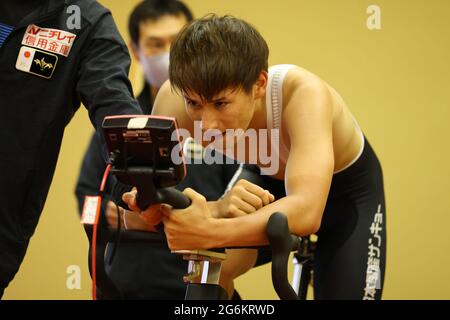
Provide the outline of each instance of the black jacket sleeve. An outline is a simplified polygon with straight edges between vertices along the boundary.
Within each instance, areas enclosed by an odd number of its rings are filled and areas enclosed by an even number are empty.
[[[81,100],[88,110],[91,121],[97,130],[101,127],[104,117],[108,115],[135,114],[143,114],[133,95],[128,75],[130,64],[130,57],[127,49],[117,29],[110,13],[103,15],[92,29],[88,40],[85,45],[82,55],[78,75],[78,79],[76,88]]]

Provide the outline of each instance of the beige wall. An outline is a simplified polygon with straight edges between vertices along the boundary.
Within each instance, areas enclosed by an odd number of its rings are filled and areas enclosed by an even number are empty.
[[[197,17],[210,12],[227,13],[246,19],[255,25],[267,39],[271,50],[270,64],[291,63],[305,67],[316,73],[331,84],[343,95],[378,154],[384,168],[388,221],[388,255],[384,299],[450,299],[450,238],[450,201],[448,195],[450,188],[450,152],[446,138],[450,136],[449,86],[450,26],[450,2],[446,0],[395,0],[313,0],[247,1],[229,0],[187,0]],[[40,223],[19,273],[6,292],[5,299],[89,299],[90,283],[86,264],[87,242],[78,221],[73,193],[79,165],[91,131],[86,112],[81,109],[67,129],[56,173]],[[270,269],[266,266],[254,270],[237,280],[237,285],[243,297],[249,299],[271,299],[276,297],[270,282]],[[136,1],[102,0],[111,9],[124,37],[128,38],[126,27],[127,16]],[[371,3],[381,6],[382,29],[371,32],[366,26],[366,9]],[[70,265],[80,265],[82,274],[82,290],[67,290],[66,285],[66,268]],[[139,90],[141,74],[133,66],[131,79]]]

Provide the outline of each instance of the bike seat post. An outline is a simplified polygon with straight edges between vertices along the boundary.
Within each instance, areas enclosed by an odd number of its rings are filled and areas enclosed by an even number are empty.
[[[227,254],[210,250],[177,250],[171,252],[183,255],[183,259],[189,261],[188,270],[188,274],[182,278],[186,284],[187,282],[186,300],[208,300],[227,299],[227,294],[223,288],[219,284],[222,263],[226,257]]]
[[[306,300],[307,296],[308,286],[312,280],[312,275],[314,260],[314,254],[317,240],[317,236],[313,235],[301,237],[299,249],[294,255],[293,260],[294,268],[292,286],[297,294],[298,294],[301,300]]]

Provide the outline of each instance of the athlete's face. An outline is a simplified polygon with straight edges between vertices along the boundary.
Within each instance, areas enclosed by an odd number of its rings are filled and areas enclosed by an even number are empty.
[[[247,129],[253,115],[254,107],[254,100],[251,94],[248,94],[240,89],[226,89],[215,96],[209,101],[204,101],[197,93],[187,93],[184,95],[187,113],[193,121],[199,121],[203,133],[208,130],[217,130],[224,134],[227,129]]]
[[[215,96],[209,101],[202,101],[201,97],[195,93],[189,94],[185,94],[186,108],[189,116],[201,130],[202,134],[202,139],[201,143],[205,147],[214,141],[218,144],[215,147],[221,146],[234,145],[237,141],[236,133],[238,129],[245,131],[249,126],[254,114],[255,106],[255,100],[252,95],[245,92],[239,89],[227,89]],[[230,139],[234,140],[231,143]]]
[[[266,79],[267,73],[262,71],[262,80],[259,79],[248,93],[241,88],[231,88],[224,90],[215,96],[209,101],[204,101],[200,95],[194,92],[185,92],[184,96],[187,113],[191,119],[199,125],[203,134],[210,132],[214,138],[224,139],[227,129],[235,131],[239,129],[243,130],[247,130],[254,116],[256,107],[258,102],[265,94]]]

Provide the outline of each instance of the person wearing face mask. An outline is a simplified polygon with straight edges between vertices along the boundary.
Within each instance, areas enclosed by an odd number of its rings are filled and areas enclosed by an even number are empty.
[[[147,83],[150,84],[151,88],[160,88],[164,82],[168,79],[169,59],[169,52],[160,53],[152,56],[146,56],[141,50],[137,49],[137,57],[141,64]]]
[[[168,78],[169,62],[169,51],[172,42],[182,28],[192,20],[192,15],[188,8],[182,2],[173,0],[147,0],[140,3],[133,11],[129,19],[129,31],[131,39],[130,47],[133,54],[142,67],[145,78],[144,88],[137,98],[142,110],[146,115],[151,113],[154,100],[159,89]],[[167,248],[151,247],[147,244],[139,244],[121,243],[115,254],[114,262],[107,271],[110,277],[119,289],[125,299],[183,299],[185,294],[185,286],[182,279],[187,270],[187,262],[179,255],[170,253]],[[187,176],[177,188],[183,191],[187,186],[204,195],[209,200],[217,200],[224,192],[229,182],[238,168],[238,164],[229,164],[225,165],[187,164]],[[87,151],[84,157],[75,191],[78,202],[78,209],[81,214],[85,196],[98,194],[98,190],[106,165],[100,153],[100,140],[94,135],[91,140]],[[125,223],[128,229],[139,229],[139,221],[125,218]],[[105,189],[107,194],[113,193],[114,179],[110,178]],[[191,144],[190,154],[197,155],[201,151],[201,147]],[[111,225],[116,225],[117,215],[108,215],[108,220]],[[113,251],[113,244],[109,244],[107,254],[107,259]]]

